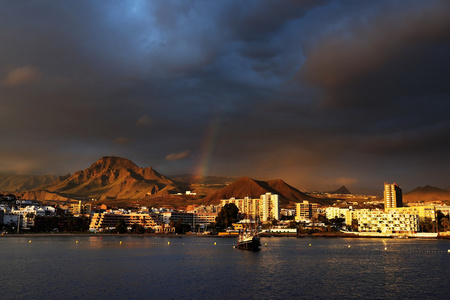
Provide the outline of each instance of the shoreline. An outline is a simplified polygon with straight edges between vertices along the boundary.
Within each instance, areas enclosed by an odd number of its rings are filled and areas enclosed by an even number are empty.
[[[152,233],[146,234],[124,233],[125,234],[107,233],[88,233],[77,232],[73,233],[22,233],[4,234],[0,235],[0,238],[29,237],[84,237],[82,236],[91,237],[124,236],[147,237],[155,237],[178,238],[185,237],[189,238],[193,237],[197,238],[200,237],[211,238],[215,237],[220,238],[236,238],[236,235],[221,235],[223,236],[215,235],[191,234],[158,234]],[[361,236],[357,234],[345,233],[320,233],[304,234],[282,233],[262,233],[258,236],[266,238],[276,237],[299,238],[378,238],[396,238],[391,236]],[[408,237],[408,239],[450,239],[450,236],[427,237]]]

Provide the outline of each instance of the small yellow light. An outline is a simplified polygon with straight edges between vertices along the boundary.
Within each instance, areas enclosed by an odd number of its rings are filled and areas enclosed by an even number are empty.
[[[166,243],[169,245],[170,245],[170,242]]]

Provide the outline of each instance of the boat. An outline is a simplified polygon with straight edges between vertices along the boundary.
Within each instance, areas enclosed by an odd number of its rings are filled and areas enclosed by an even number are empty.
[[[260,244],[260,239],[256,230],[244,230],[239,233],[237,244],[236,248],[244,250],[256,251],[260,250],[261,242]]]

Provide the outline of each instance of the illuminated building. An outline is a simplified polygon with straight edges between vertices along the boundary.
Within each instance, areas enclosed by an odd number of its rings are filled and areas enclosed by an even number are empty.
[[[262,195],[261,195],[259,203],[259,216],[261,221],[278,220],[280,219],[280,213],[278,195],[276,194],[267,193]]]
[[[435,221],[436,215],[436,207],[434,206],[412,206],[414,207],[409,207],[391,208],[386,210],[387,212],[396,211],[406,214],[414,214],[419,216],[420,221],[425,221],[425,218],[427,218],[431,220],[431,221]]]
[[[416,233],[419,229],[419,216],[415,214],[410,214],[400,213],[393,210],[388,212],[376,211],[366,211],[357,213],[358,229],[361,232],[377,232],[389,234],[395,233],[404,234]]]
[[[317,204],[315,203],[309,203],[309,201],[304,201],[301,203],[297,203],[296,206],[296,216],[295,218],[297,221],[310,220],[317,217]]]
[[[255,219],[258,217],[259,213],[259,200],[261,199],[252,199],[248,197],[246,197],[243,199],[236,199],[233,197],[229,199],[227,199],[221,200],[221,203],[222,207],[226,205],[231,203],[237,205],[235,206],[239,209],[239,213],[244,216],[244,218],[248,217],[249,218]]]
[[[280,220],[280,211],[278,195],[276,194],[267,193],[262,195],[259,199],[253,199],[246,197],[243,199],[237,199],[233,198],[221,200],[222,207],[230,203],[235,204],[239,210],[240,214],[253,219],[259,218],[262,222],[269,220]]]
[[[118,221],[122,219],[125,223],[128,228],[130,228],[134,225],[139,225],[145,228],[153,228],[163,223],[155,215],[134,213],[115,213],[105,212],[103,213],[94,213],[89,227],[90,231],[99,231],[105,229],[109,230],[115,228]]]
[[[91,205],[89,204],[82,204],[82,203],[80,200],[78,204],[71,204],[71,211],[73,215],[79,215],[90,214],[91,212]]]
[[[403,207],[402,196],[402,191],[400,187],[395,183],[391,184],[385,183],[384,186],[384,206],[386,211],[391,208]]]

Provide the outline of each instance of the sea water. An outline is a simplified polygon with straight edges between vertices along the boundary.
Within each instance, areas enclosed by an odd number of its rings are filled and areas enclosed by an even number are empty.
[[[110,236],[24,236],[0,238],[0,299],[234,299],[448,299],[450,290],[450,240],[387,239],[303,238],[261,238],[262,248],[258,253],[234,249],[235,238],[199,237]]]

